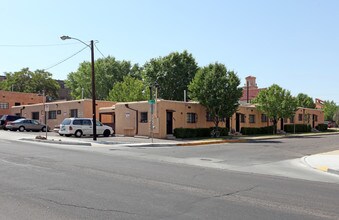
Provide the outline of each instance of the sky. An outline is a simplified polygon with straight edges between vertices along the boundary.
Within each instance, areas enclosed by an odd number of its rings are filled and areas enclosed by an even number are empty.
[[[76,71],[82,61],[90,61],[90,48],[86,48],[78,54],[75,54],[86,46],[75,40],[62,41],[59,36],[68,35],[88,43],[92,40],[96,41],[95,59],[112,56],[119,60],[125,60],[142,65],[151,59],[165,56],[172,52],[181,52],[185,50],[191,53],[200,67],[216,62],[223,63],[228,69],[236,72],[241,81],[241,85],[245,85],[245,76],[256,76],[258,88],[266,88],[275,83],[294,94],[304,93],[313,98],[333,101],[339,105],[339,93],[338,89],[339,77],[339,1],[335,0],[169,0],[103,0],[91,1],[69,0],[0,0],[0,22],[2,31],[0,37],[0,75],[10,72],[15,72],[27,67],[31,70],[45,69],[52,74],[54,79],[66,80],[68,74]]]

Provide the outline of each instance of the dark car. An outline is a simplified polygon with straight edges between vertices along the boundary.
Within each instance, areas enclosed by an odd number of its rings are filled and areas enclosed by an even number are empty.
[[[7,129],[12,131],[16,131],[18,130],[22,132],[26,130],[27,131],[41,131],[45,132],[46,130],[46,125],[39,122],[39,121],[32,119],[28,119],[22,118],[12,122],[9,122],[6,126]],[[48,129],[49,131],[49,128]]]
[[[0,128],[5,129],[3,130],[7,130],[6,125],[10,122],[14,121],[18,119],[23,118],[23,117],[16,115],[3,115],[0,119]]]

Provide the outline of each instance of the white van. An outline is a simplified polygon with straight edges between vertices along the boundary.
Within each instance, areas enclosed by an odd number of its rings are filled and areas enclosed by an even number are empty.
[[[68,137],[72,135],[76,136],[74,137],[79,137],[89,135],[93,135],[93,119],[91,118],[65,118],[61,124],[60,123],[59,135],[63,136],[64,135]],[[106,137],[110,136],[110,135],[114,133],[112,127],[107,126],[98,121],[96,121],[96,125],[97,135],[102,135]]]

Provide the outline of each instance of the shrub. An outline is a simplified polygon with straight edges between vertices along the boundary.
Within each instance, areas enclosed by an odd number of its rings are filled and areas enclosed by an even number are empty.
[[[296,133],[307,132],[311,132],[311,126],[306,124],[288,124],[284,125],[284,131],[290,133],[294,133],[294,128]]]
[[[247,135],[262,134],[273,134],[274,126],[267,126],[265,127],[243,127],[241,128],[241,132],[243,135]]]
[[[316,127],[317,130],[320,131],[327,131],[328,127],[328,125],[326,124],[318,124]]]

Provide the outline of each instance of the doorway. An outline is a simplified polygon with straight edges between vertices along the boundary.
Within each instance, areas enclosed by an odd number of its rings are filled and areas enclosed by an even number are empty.
[[[236,132],[240,132],[240,116],[241,114],[240,113],[236,113]]]
[[[171,111],[166,111],[166,134],[173,134],[173,112]]]

